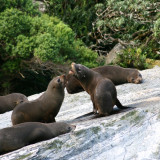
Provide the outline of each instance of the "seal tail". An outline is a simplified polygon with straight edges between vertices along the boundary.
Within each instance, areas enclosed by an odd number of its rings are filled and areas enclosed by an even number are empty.
[[[118,99],[116,99],[116,106],[120,109],[126,109],[131,107],[123,106]]]

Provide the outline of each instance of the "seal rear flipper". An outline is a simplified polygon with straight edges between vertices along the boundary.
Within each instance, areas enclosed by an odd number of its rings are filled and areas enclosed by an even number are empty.
[[[117,108],[118,109],[113,109],[110,115],[118,114],[121,113],[129,111],[135,108],[136,107],[125,107],[125,109],[121,109]]]
[[[127,109],[132,107],[124,106],[122,105],[118,99],[116,99],[116,104],[115,104],[118,108],[123,109]]]
[[[123,107],[123,110],[121,109],[112,110],[110,114],[98,114],[94,115],[89,119],[88,120],[94,119],[97,118],[105,117],[110,116],[121,113],[129,111],[136,108],[137,107],[125,107],[125,111]]]

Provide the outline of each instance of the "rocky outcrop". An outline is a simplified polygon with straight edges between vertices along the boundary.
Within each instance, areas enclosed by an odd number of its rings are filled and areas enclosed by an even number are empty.
[[[14,159],[28,159],[32,160],[34,159],[38,160],[42,159],[51,160],[78,160],[101,160],[105,159],[110,160],[145,160],[143,159],[152,160],[160,160],[160,135],[159,137],[160,129],[160,67],[157,66],[152,69],[140,71],[144,79],[143,84],[126,84],[117,86],[118,97],[123,105],[132,107],[132,109],[105,117],[96,119],[88,120],[91,117],[87,117],[79,119],[74,119],[76,118],[91,111],[92,111],[92,103],[87,93],[83,92],[72,95],[66,94],[62,107],[56,119],[58,121],[68,121],[69,123],[73,123],[77,126],[75,131],[52,139],[27,146],[13,152],[0,156],[0,159],[5,159],[9,160]],[[0,115],[0,129],[11,125],[11,119],[10,121],[11,111]],[[28,98],[31,99],[35,99],[40,95],[34,95]]]
[[[108,53],[105,59],[106,59],[105,62],[105,64],[112,64],[110,63],[114,64],[118,61],[117,56],[118,58],[118,54],[122,54],[122,53],[125,48],[122,44],[118,43],[119,44],[116,44],[112,50]]]

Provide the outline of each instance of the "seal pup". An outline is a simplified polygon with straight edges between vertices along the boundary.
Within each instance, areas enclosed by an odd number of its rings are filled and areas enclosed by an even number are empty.
[[[116,85],[118,85],[126,83],[136,83],[134,84],[142,83],[142,76],[138,70],[136,69],[129,68],[125,68],[118,66],[102,66],[94,68],[91,69],[101,74],[104,78],[108,78],[109,79]],[[69,74],[66,77],[67,80],[66,85],[67,92],[71,94],[77,93],[83,91],[84,91],[83,87],[81,86],[79,82],[76,78]]]
[[[59,111],[63,101],[64,97],[65,79],[65,75],[62,75],[52,79],[48,85],[47,89],[38,99],[19,104],[13,111],[11,117],[12,123],[13,125],[25,122],[42,122],[46,123],[55,122],[55,118]]]
[[[23,102],[28,101],[27,97],[23,94],[19,93],[12,93],[4,96],[0,96],[0,115],[1,113],[5,113],[5,112],[13,110],[17,105]]]
[[[2,154],[13,151],[28,145],[31,144],[33,144],[41,141],[50,139],[69,132],[75,129],[75,126],[63,122],[47,123],[48,124],[37,122],[25,122],[27,123],[22,123],[14,126],[5,128],[0,130],[0,154]]]
[[[78,80],[85,91],[90,95],[93,105],[93,112],[96,114],[98,111],[98,116],[105,116],[110,115],[113,109],[114,105],[121,109],[125,109],[129,108],[127,107],[122,106],[122,105],[117,98],[117,92],[115,86],[112,81],[108,79],[103,77],[100,73],[94,71],[80,64],[72,63],[71,65],[71,69],[69,72],[69,74],[73,75]]]

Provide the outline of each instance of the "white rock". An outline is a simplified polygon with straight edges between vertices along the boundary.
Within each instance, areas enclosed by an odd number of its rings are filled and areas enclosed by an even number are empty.
[[[55,121],[66,121],[73,123],[77,126],[75,131],[49,140],[30,145],[4,155],[0,156],[0,159],[5,159],[9,160],[14,159],[30,159],[75,160],[133,160],[160,160],[160,67],[157,66],[152,69],[140,71],[145,81],[141,84],[126,84],[117,86],[118,97],[122,104],[127,106],[136,107],[136,108],[128,111],[106,117],[78,122],[74,120],[77,117],[92,111],[93,107],[89,95],[85,92],[77,93],[79,94],[70,95],[66,92],[65,98],[59,113]],[[0,128],[11,126],[11,121],[10,119],[12,111],[0,115]],[[29,97],[30,100],[38,98],[40,94]]]

